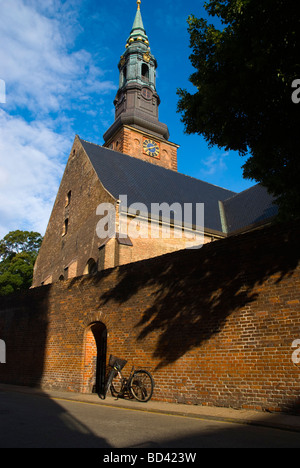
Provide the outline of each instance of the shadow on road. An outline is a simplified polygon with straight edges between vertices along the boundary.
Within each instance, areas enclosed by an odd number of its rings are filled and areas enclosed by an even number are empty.
[[[99,405],[89,405],[74,401],[51,399],[46,393],[35,393],[30,390],[18,391],[3,391],[0,387],[0,448],[88,448],[109,449],[108,453],[119,453],[115,449],[119,448],[131,450],[148,448],[148,452],[156,452],[162,449],[174,449],[175,452],[181,449],[220,448],[300,448],[299,432],[294,432],[264,427],[264,415],[258,420],[256,425],[241,424],[205,418],[182,417],[141,411],[131,411]],[[95,452],[97,457],[101,460],[100,452]]]
[[[59,404],[47,397],[47,393],[36,395],[13,392],[5,392],[0,390],[0,448],[109,448],[110,446],[104,439],[97,436],[84,424],[75,418]]]

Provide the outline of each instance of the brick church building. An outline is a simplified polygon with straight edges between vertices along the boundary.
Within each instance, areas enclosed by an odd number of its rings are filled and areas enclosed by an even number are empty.
[[[144,29],[139,0],[136,17],[119,64],[120,84],[115,100],[115,120],[104,136],[103,146],[88,142],[76,135],[62,179],[35,267],[32,289],[1,298],[0,311],[0,337],[6,348],[6,363],[0,365],[0,384],[25,385],[47,389],[87,393],[102,392],[110,354],[128,360],[128,364],[150,370],[155,380],[155,400],[257,410],[299,412],[300,381],[299,376],[300,280],[299,245],[300,223],[270,223],[278,211],[272,198],[260,184],[238,194],[177,172],[177,145],[169,141],[168,128],[158,118],[159,99],[155,80],[157,63],[149,48],[149,41]]]
[[[87,274],[191,247],[198,247],[206,243],[251,230],[270,222],[277,212],[272,198],[262,186],[257,185],[241,193],[236,193],[177,172],[177,151],[179,146],[169,140],[169,133],[167,125],[159,121],[159,108],[160,100],[156,87],[156,74],[157,62],[150,49],[140,10],[140,0],[132,28],[119,63],[119,87],[114,101],[115,111],[115,120],[105,134],[103,146],[88,142],[76,135],[62,179],[34,270],[33,287]],[[98,227],[104,219],[109,227],[105,230]],[[186,207],[192,208],[187,218],[184,211]],[[109,214],[105,207],[113,207],[113,214]],[[197,216],[197,205],[202,213]]]

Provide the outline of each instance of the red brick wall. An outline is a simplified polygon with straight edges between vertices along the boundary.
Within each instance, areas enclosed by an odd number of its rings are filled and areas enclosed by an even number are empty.
[[[129,360],[125,370],[129,371],[132,364],[148,368],[152,372],[156,382],[154,399],[199,404],[275,410],[297,410],[300,389],[300,365],[292,362],[293,341],[300,338],[300,290],[299,245],[300,223],[288,226],[279,225],[208,244],[198,250],[186,250],[105,271],[94,277],[82,277],[34,289],[25,294],[2,299],[0,306],[0,338],[7,343],[7,364],[0,364],[0,382],[39,386],[87,392],[88,366],[87,342],[93,349],[90,324],[97,321],[104,323],[107,329],[107,358],[110,353]]]

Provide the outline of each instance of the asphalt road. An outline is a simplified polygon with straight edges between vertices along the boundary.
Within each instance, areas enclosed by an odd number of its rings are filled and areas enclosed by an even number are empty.
[[[54,399],[37,395],[0,391],[0,448],[99,448],[103,449],[130,448],[140,448],[157,450],[161,449],[226,448],[300,448],[300,434],[283,430],[245,425],[187,417],[151,413],[136,410],[115,408],[92,404],[73,401]]]

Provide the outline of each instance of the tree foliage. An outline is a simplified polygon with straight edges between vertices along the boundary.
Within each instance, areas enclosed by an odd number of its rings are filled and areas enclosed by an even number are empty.
[[[276,197],[281,217],[287,219],[300,217],[300,196],[298,176],[300,172],[299,155],[300,107],[292,102],[292,84],[295,79],[300,78],[300,22],[297,10],[298,4],[293,0],[210,0],[205,5],[207,12],[221,21],[222,27],[218,28],[204,19],[190,16],[188,20],[191,47],[193,52],[190,59],[195,71],[189,79],[198,90],[193,94],[183,89],[178,89],[179,101],[177,110],[181,113],[186,132],[202,134],[210,146],[214,145],[238,152],[248,158],[243,166],[244,177],[261,183]]]
[[[0,296],[6,295],[23,289],[27,289],[31,286],[33,274],[33,268],[42,240],[40,233],[16,230],[9,233],[0,241]]]

